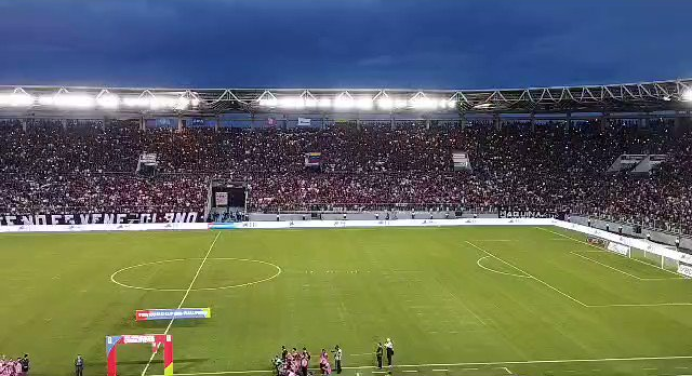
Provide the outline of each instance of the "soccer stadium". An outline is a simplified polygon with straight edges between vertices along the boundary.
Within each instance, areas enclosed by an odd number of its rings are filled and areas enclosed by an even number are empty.
[[[73,372],[66,360],[80,354],[90,375],[289,375],[342,373],[346,375],[680,375],[692,373],[692,341],[685,332],[692,324],[692,239],[692,162],[691,80],[627,84],[484,91],[172,89],[13,86],[0,89],[1,233],[3,276],[0,319],[12,326],[3,330],[2,352],[31,355],[33,374],[48,375]]]
[[[641,0],[0,0],[0,376],[692,376],[692,57],[691,0]]]

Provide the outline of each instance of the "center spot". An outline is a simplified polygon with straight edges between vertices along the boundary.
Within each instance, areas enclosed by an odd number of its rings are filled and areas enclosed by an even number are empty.
[[[200,265],[203,260],[202,258],[190,258],[186,259],[172,259],[140,264],[120,269],[111,275],[111,281],[123,287],[142,290],[155,291],[177,291],[186,292]],[[221,290],[252,285],[268,281],[277,277],[281,272],[281,268],[269,262],[251,259],[233,258],[208,258],[190,291],[206,291]]]

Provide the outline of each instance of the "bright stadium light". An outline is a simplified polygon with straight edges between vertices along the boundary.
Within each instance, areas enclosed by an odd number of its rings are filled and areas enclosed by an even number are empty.
[[[30,95],[23,92],[16,92],[14,93],[0,94],[0,106],[25,107],[32,106],[36,102],[36,98]]]
[[[427,110],[436,108],[438,102],[432,99],[425,97],[421,96],[416,98],[411,99],[410,104],[414,109]]]
[[[373,103],[372,98],[367,97],[363,97],[358,99],[355,103],[356,108],[360,110],[371,110],[373,107]]]
[[[116,94],[105,93],[96,99],[97,105],[100,107],[108,109],[117,109],[120,104],[120,99]]]
[[[447,103],[447,107],[450,109],[452,109],[456,108],[456,101],[452,100],[449,100]]]
[[[151,98],[150,103],[150,109],[171,108],[176,108],[181,105],[184,105],[184,102],[181,102],[179,98],[167,96],[160,96]]]
[[[55,96],[53,95],[43,95],[38,98],[38,100],[39,104],[45,106],[51,106],[54,104],[55,100]]]
[[[386,110],[390,110],[394,107],[394,103],[392,99],[388,97],[384,97],[379,98],[377,102],[377,105],[379,109]]]
[[[276,107],[278,104],[278,100],[275,98],[262,98],[264,99],[260,99],[259,104],[264,107]]]
[[[83,94],[78,94],[64,93],[54,97],[53,104],[58,107],[69,108],[75,108],[86,109],[95,107],[95,98],[89,95]]]
[[[686,89],[682,94],[682,100],[686,102],[692,102],[692,89]]]
[[[299,108],[304,105],[302,98],[298,97],[293,97],[290,96],[286,97],[281,97],[278,101],[278,103],[279,107],[287,109],[295,109]]]
[[[346,95],[342,95],[334,101],[334,107],[335,109],[344,110],[352,109],[354,106],[354,101],[352,97]]]
[[[190,100],[187,98],[182,96],[178,98],[174,107],[175,109],[182,110],[187,109],[190,105]]]
[[[404,99],[396,99],[394,103],[395,108],[406,108],[408,105],[408,101]]]
[[[317,107],[318,103],[318,101],[314,98],[306,98],[305,101],[305,106],[309,108],[313,108]]]
[[[128,107],[138,107],[142,108],[151,106],[150,105],[150,99],[147,97],[126,97],[122,99],[123,106],[124,105]]]
[[[200,102],[199,98],[196,98],[196,97],[191,100],[191,105],[194,107],[198,107],[200,103]]]
[[[330,98],[326,97],[323,97],[319,99],[318,103],[318,107],[321,108],[325,109],[327,108],[331,108],[332,104],[332,102]]]

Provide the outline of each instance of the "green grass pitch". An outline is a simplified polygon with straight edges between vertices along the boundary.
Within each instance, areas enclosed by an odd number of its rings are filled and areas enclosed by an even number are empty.
[[[175,321],[169,330],[175,341],[175,373],[180,374],[269,374],[269,361],[282,345],[309,348],[315,356],[321,349],[341,345],[345,353],[345,376],[372,376],[376,341],[391,337],[396,347],[394,375],[585,375],[692,375],[692,283],[672,273],[583,244],[584,236],[552,228],[512,227],[297,230],[0,235],[0,263],[2,270],[0,288],[0,353],[17,357],[28,351],[33,361],[32,376],[71,375],[73,358],[80,352],[87,360],[86,376],[105,375],[105,335],[163,333],[169,322],[135,323],[134,310],[150,308],[176,308],[185,296],[184,307],[211,307],[213,318],[205,321]],[[122,375],[141,375],[150,358],[151,349],[143,345],[119,348],[119,370]],[[162,374],[161,358],[155,357],[146,374]]]

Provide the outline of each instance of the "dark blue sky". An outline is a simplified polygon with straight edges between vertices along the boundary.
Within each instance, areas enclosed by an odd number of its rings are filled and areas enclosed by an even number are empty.
[[[511,87],[595,83],[611,83],[692,77],[692,1],[677,0],[357,0],[0,0],[0,83],[129,86],[242,87],[289,87],[466,88]]]

